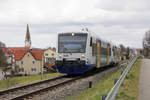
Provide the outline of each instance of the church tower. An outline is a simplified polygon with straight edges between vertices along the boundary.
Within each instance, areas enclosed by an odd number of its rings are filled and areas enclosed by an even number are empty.
[[[31,47],[31,40],[29,28],[27,23],[27,27],[25,40],[25,47]]]

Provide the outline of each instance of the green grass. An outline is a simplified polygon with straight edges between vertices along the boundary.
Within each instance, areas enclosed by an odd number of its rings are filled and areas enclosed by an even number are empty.
[[[37,81],[41,80],[41,75],[32,75],[30,76],[20,76],[7,79],[3,80],[0,80],[0,90],[8,89],[6,88],[8,87],[12,87],[13,86],[25,84]],[[46,79],[58,76],[58,75],[62,75],[59,73],[48,73],[50,74],[45,74],[43,75],[43,79]]]
[[[119,78],[120,76],[120,72],[126,68],[122,68],[118,70],[118,71],[108,75],[101,80],[92,88],[89,89],[80,93],[79,95],[72,97],[67,98],[67,100],[101,100],[101,95],[103,94],[107,94],[111,89],[114,85],[114,80],[115,78]],[[133,99],[136,95],[134,94],[137,93],[137,89],[131,90],[130,90],[133,85],[128,88],[131,83],[132,79],[129,83],[129,81],[125,81],[124,84],[124,85],[125,86],[121,87],[120,93],[119,91],[119,96],[118,100],[128,100],[133,100]],[[132,83],[137,85],[135,88],[137,88],[138,85],[138,78],[137,76],[135,77],[134,74],[136,73],[138,76],[139,71],[139,68],[141,60],[138,60],[130,72],[128,76],[128,79],[126,80],[130,80],[130,78],[136,78],[134,80],[136,80],[136,84],[135,82]],[[134,93],[131,93],[132,96],[129,95],[124,92],[122,92],[126,90],[127,92],[129,91]],[[121,99],[125,97],[123,96],[125,96],[127,95],[127,97],[126,98],[128,99],[123,99]],[[130,98],[132,99],[129,99],[128,98],[128,95],[129,97]],[[135,68],[137,69],[136,71],[135,70],[134,72]],[[124,90],[123,87],[126,87]],[[136,65],[137,67],[135,67]],[[134,73],[132,73],[133,71]]]
[[[124,81],[124,86],[120,88],[118,95],[118,98],[115,100],[137,100],[138,99],[138,95],[139,87],[138,89],[139,79],[140,67],[141,63],[141,59],[137,61],[134,66],[128,74],[125,80]]]

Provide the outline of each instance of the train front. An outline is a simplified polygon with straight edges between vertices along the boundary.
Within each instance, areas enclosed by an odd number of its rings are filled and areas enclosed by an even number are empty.
[[[87,36],[88,36],[87,33],[62,33],[58,34],[57,54],[56,59],[56,67],[58,71],[58,72],[68,74],[81,74],[87,71],[88,70],[88,66],[86,66],[86,60],[85,62],[86,56],[86,52]]]

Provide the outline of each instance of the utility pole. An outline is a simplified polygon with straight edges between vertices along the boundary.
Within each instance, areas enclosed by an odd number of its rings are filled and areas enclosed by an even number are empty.
[[[44,50],[43,52],[41,62],[41,81],[43,78],[43,70],[44,58]]]

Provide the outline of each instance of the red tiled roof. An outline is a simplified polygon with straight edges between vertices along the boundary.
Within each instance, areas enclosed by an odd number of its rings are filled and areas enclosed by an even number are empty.
[[[8,47],[8,48],[3,50],[3,52],[14,54],[15,60],[21,60],[27,52],[30,52],[35,59],[38,60],[42,60],[43,50],[33,49],[29,49],[29,47]]]
[[[13,52],[15,59],[16,60],[21,60],[24,56],[26,53],[28,49],[29,51],[29,48],[25,47],[8,47],[8,50]]]
[[[39,50],[33,49],[29,51],[33,56],[36,60],[42,60],[43,54],[43,50]]]
[[[45,51],[49,49],[53,51],[54,52],[56,52],[56,48],[48,48],[43,51]]]

